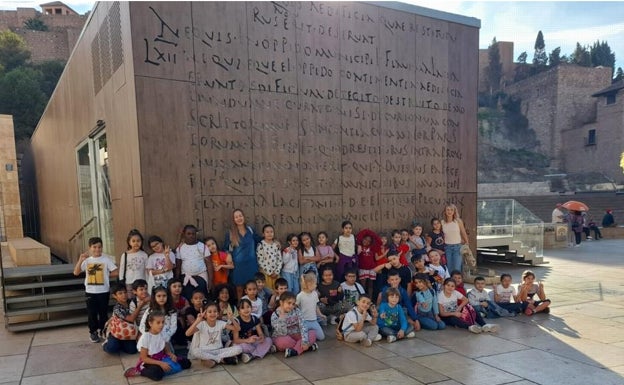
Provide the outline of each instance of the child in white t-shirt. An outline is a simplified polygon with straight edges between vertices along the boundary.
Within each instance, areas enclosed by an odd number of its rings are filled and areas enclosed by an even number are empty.
[[[455,283],[452,278],[447,278],[444,282],[442,291],[438,296],[439,315],[446,325],[467,329],[471,332],[477,334],[483,331],[488,332],[493,332],[498,330],[498,325],[492,324],[486,324],[480,314],[473,309],[468,303],[468,299],[462,294],[455,290]],[[462,311],[466,306],[469,311],[471,310],[473,320],[469,321],[463,318]]]
[[[516,314],[522,312],[521,305],[518,300],[516,288],[512,284],[512,278],[510,274],[504,273],[501,276],[500,281],[501,281],[500,285],[493,285],[493,299],[496,304],[509,312]]]
[[[476,311],[480,313],[482,317],[493,318],[515,316],[516,313],[507,311],[507,310],[499,306],[493,301],[491,300],[488,292],[485,288],[485,277],[477,276],[474,281],[474,288],[469,290],[466,295],[470,304]]]
[[[340,287],[343,293],[343,308],[348,309],[353,308],[357,304],[359,297],[365,293],[363,286],[360,283],[356,282],[357,278],[357,274],[355,269],[349,269],[344,273],[345,281],[341,283]]]
[[[324,332],[318,320],[319,319],[326,321],[326,316],[321,313],[318,306],[319,300],[318,292],[316,291],[317,285],[317,279],[316,274],[312,272],[308,272],[302,276],[301,281],[302,290],[296,297],[296,305],[301,310],[305,326],[309,330],[314,330],[316,334],[316,339],[320,341],[324,340],[325,338]]]
[[[370,347],[373,341],[379,341],[383,337],[378,333],[377,318],[378,317],[377,310],[372,306],[372,301],[367,294],[361,294],[357,301],[357,305],[345,314],[341,330],[344,336],[345,342],[360,342],[365,346]]]
[[[170,250],[169,246],[166,246],[161,238],[157,236],[151,236],[148,240],[148,244],[153,253],[148,258],[146,265],[147,273],[148,277],[147,281],[150,294],[153,287],[160,286],[167,288],[168,282],[173,276],[173,270],[175,266],[175,254]]]

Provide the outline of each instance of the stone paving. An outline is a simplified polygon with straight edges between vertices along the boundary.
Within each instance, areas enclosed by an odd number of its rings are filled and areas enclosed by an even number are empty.
[[[369,348],[338,342],[333,338],[333,328],[327,327],[328,340],[320,342],[320,351],[285,360],[281,355],[273,355],[245,364],[205,369],[195,361],[191,369],[162,380],[171,384],[319,384],[431,384],[444,385],[467,384],[567,384],[624,384],[624,305],[621,300],[624,293],[624,240],[601,240],[585,243],[579,248],[545,251],[547,264],[532,268],[538,278],[544,280],[547,294],[553,302],[551,313],[497,320],[502,329],[498,333],[474,335],[464,330],[420,331],[415,339],[390,344],[380,342]],[[123,378],[123,370],[136,362],[136,356],[111,356],[104,353],[99,344],[89,343],[86,325],[13,334],[0,327],[0,384],[64,384],[134,384],[152,382],[145,378]],[[516,284],[524,267],[496,264],[487,267],[511,273]]]

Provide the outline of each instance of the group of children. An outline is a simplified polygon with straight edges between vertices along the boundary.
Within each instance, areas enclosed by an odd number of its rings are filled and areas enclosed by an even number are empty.
[[[526,270],[517,291],[511,283],[511,276],[503,273],[500,285],[495,285],[490,294],[485,288],[485,278],[476,277],[473,289],[466,293],[459,270],[449,272],[444,262],[444,240],[439,219],[433,219],[432,232],[424,236],[422,225],[414,225],[411,232],[394,230],[389,240],[366,229],[354,236],[352,224],[346,220],[342,225],[342,234],[329,246],[327,232],[318,233],[316,246],[310,233],[290,234],[286,238],[288,245],[282,249],[271,225],[265,225],[256,250],[259,270],[244,286],[244,295],[239,299],[235,287],[228,282],[228,271],[234,267],[229,252],[219,250],[215,238],[207,238],[201,246],[185,244],[212,268],[205,288],[195,284],[192,291],[184,290],[192,283],[193,275],[180,276],[177,266],[185,261],[156,236],[149,237],[148,243],[152,252],[149,256],[142,250],[143,236],[135,229],[128,234],[128,250],[122,255],[119,270],[113,258],[102,253],[102,241],[98,238],[89,239],[89,252],[81,255],[74,269],[76,276],[84,270],[90,340],[97,343],[104,337],[103,350],[109,353],[140,353],[137,365],[126,371],[126,376],[140,375],[156,380],[190,367],[190,359],[199,359],[205,366],[244,363],[278,350],[289,358],[319,349],[317,342],[326,339],[324,327],[332,324],[338,339],[370,346],[384,337],[389,343],[406,338],[413,338],[420,329],[439,330],[451,325],[476,333],[497,331],[499,327],[484,320],[524,313],[528,315],[549,310],[550,301],[545,296],[543,283],[535,283],[535,274]],[[116,302],[112,318],[108,319],[109,288]],[[175,355],[175,347],[189,348],[187,358]],[[109,279],[120,276],[120,281],[111,285]]]

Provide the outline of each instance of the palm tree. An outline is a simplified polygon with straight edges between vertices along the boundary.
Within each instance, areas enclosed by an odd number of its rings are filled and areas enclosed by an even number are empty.
[[[103,270],[102,264],[101,264],[95,263],[97,264],[91,264],[88,268],[87,272],[88,278],[88,283],[91,284],[103,284],[103,282],[99,283],[97,278],[98,272],[102,272]]]

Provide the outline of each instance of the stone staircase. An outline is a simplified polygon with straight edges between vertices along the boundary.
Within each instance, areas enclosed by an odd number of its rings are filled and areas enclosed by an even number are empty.
[[[497,262],[507,262],[515,265],[519,263],[532,265],[537,265],[546,263],[541,255],[538,257],[535,252],[518,240],[514,239],[510,234],[506,236],[477,236],[477,258],[479,263],[485,260]]]

